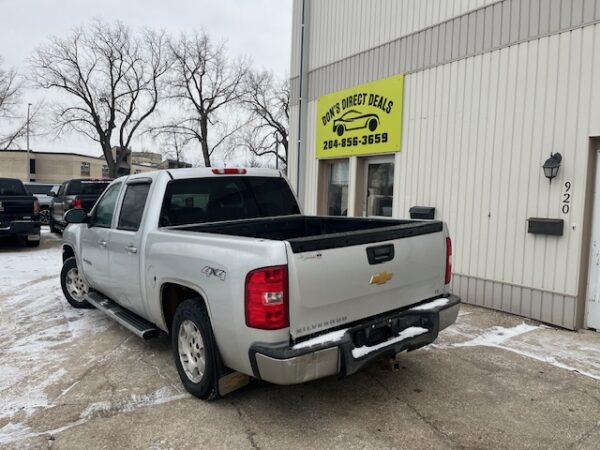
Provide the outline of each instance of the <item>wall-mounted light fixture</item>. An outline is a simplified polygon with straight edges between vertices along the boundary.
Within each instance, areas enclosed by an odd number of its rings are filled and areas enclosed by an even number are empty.
[[[550,154],[552,155],[547,159],[543,165],[544,174],[550,181],[555,178],[559,170],[562,159],[561,153]]]

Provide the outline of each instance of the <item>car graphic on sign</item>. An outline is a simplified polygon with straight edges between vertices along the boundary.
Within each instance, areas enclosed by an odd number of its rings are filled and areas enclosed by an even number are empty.
[[[376,130],[379,124],[379,118],[376,114],[370,113],[364,114],[356,110],[349,110],[333,122],[333,130],[338,136],[342,136],[346,131],[363,129],[367,128],[372,132]]]

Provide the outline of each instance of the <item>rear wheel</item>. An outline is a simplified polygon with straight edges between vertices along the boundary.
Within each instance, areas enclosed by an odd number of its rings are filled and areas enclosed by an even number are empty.
[[[176,367],[183,385],[193,395],[204,400],[212,400],[219,397],[218,390],[219,362],[214,338],[207,310],[200,299],[191,299],[183,302],[176,311],[171,332],[172,336],[172,348]]]
[[[40,220],[42,225],[48,225],[49,223],[50,211],[47,209],[45,209],[40,212]]]
[[[90,289],[81,276],[80,276],[75,257],[70,257],[64,263],[61,272],[61,286],[65,297],[71,306],[78,308],[93,308],[85,299],[85,298]]]
[[[345,129],[343,125],[338,125],[336,129],[336,132],[338,136],[342,136],[344,133]]]

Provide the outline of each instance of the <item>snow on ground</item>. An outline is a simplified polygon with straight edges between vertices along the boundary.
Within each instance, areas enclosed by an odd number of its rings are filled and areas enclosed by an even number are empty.
[[[44,230],[41,248],[3,247],[0,242],[0,445],[15,443],[32,437],[56,434],[96,419],[190,397],[182,389],[173,367],[167,343],[146,344],[123,330],[99,311],[72,309],[64,299],[59,282],[61,262],[60,239]],[[451,349],[460,352],[475,348],[490,347],[518,354],[527,360],[534,360],[600,380],[600,333],[575,333],[530,323],[521,323],[522,319],[463,305],[456,324],[441,333],[439,340],[427,349],[431,351]],[[305,347],[323,342],[341,339],[346,330],[341,330],[297,345]],[[69,420],[61,422],[50,420],[56,411],[67,404],[70,409]],[[105,373],[97,373],[101,365]]]
[[[0,242],[0,445],[42,435],[56,433],[87,422],[105,411],[131,411],[154,404],[160,404],[190,396],[179,388],[166,384],[149,393],[140,394],[125,392],[116,400],[82,404],[79,419],[54,429],[40,431],[30,423],[37,414],[60,405],[71,389],[76,388],[79,381],[73,381],[73,374],[64,369],[71,367],[74,353],[81,350],[79,346],[82,339],[87,342],[97,335],[119,327],[99,311],[73,309],[64,299],[60,285],[59,275],[62,264],[60,238],[43,229],[41,248],[25,248]],[[91,348],[89,353],[76,368],[81,371],[102,361],[108,355],[96,354]],[[57,385],[66,387],[57,391]]]
[[[51,404],[46,395],[46,389],[61,379],[67,373],[58,364],[68,355],[63,347],[85,333],[104,331],[110,323],[95,310],[88,314],[68,307],[62,295],[59,279],[61,260],[60,247],[54,246],[50,248],[26,249],[19,251],[1,251],[0,256],[0,312],[3,318],[0,329],[0,419],[22,412],[29,416],[39,408],[46,408]],[[54,239],[53,235],[44,232],[43,239]]]
[[[440,341],[433,344],[429,349],[463,348],[476,347],[492,347],[518,354],[524,357],[543,362],[558,368],[575,372],[588,377],[600,380],[600,334],[589,331],[573,332],[536,324],[522,322],[515,325],[505,327],[496,325],[482,329],[477,322],[477,314],[467,311],[460,314],[455,324],[442,332]]]

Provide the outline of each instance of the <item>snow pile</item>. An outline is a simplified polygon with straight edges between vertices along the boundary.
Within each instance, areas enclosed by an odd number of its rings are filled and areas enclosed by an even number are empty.
[[[348,328],[339,330],[324,334],[300,343],[293,346],[292,349],[296,350],[309,347],[331,342],[337,342],[342,339],[345,334],[348,330]]]
[[[427,328],[417,327],[409,327],[404,330],[398,334],[398,336],[373,346],[364,346],[356,348],[352,350],[352,354],[355,359],[357,359],[379,349],[386,347],[410,338],[421,335],[428,332]]]
[[[422,311],[429,310],[443,306],[447,305],[450,299],[446,298],[441,298],[431,302],[411,308],[411,310],[416,311]]]

